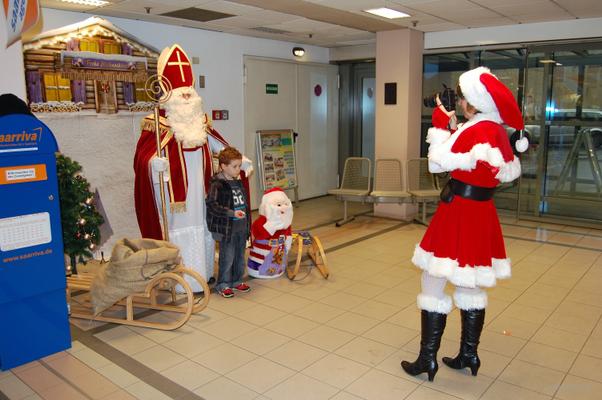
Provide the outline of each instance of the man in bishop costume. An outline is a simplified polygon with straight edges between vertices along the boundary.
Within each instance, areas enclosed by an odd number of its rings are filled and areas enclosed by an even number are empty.
[[[154,115],[147,116],[141,123],[142,132],[138,142],[134,159],[135,181],[135,205],[138,222],[142,237],[164,240],[162,229],[159,173],[163,171],[169,240],[180,248],[184,265],[197,271],[206,281],[213,277],[214,265],[215,243],[206,225],[205,195],[208,191],[211,176],[215,173],[212,155],[228,145],[227,141],[211,126],[208,118],[204,112],[201,98],[194,89],[194,76],[189,58],[179,44],[163,50],[158,60],[157,70],[164,90],[172,90],[160,113],[159,125],[162,157],[157,157],[157,150]],[[241,177],[248,193],[248,182],[246,178],[252,171],[251,161],[245,157]],[[189,282],[195,292],[203,290],[192,278]]]

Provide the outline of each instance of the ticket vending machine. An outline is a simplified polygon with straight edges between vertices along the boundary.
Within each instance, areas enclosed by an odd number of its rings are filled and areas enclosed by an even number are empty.
[[[6,370],[69,348],[71,344],[66,298],[66,284],[55,155],[57,143],[48,127],[31,114],[12,114],[0,116],[0,322],[0,370]]]

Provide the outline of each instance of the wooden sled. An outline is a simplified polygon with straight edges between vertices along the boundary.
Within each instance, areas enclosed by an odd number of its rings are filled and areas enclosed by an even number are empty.
[[[129,295],[98,315],[94,315],[90,301],[89,292],[95,275],[90,273],[74,275],[67,277],[67,299],[71,309],[71,317],[76,318],[164,330],[173,330],[179,328],[187,322],[192,314],[203,310],[209,302],[210,290],[205,280],[194,270],[179,265],[174,270],[160,274],[148,281],[144,292]],[[134,309],[143,309],[161,311],[169,311],[181,314],[180,318],[172,322],[164,323],[145,320],[148,314],[138,318],[134,313]],[[191,286],[184,279],[185,274],[198,281],[203,289],[203,297],[195,299]],[[71,294],[76,291],[87,291],[84,302],[72,300]],[[181,293],[179,299],[176,293],[176,285],[181,285],[184,291],[184,298]],[[125,317],[115,316],[120,310],[122,314],[125,307]],[[170,300],[168,302],[160,301],[166,297]]]
[[[312,262],[313,266],[317,267],[324,279],[328,279],[329,275],[327,264],[326,256],[322,245],[320,239],[316,236],[306,234],[304,235],[297,233],[293,233],[292,249],[294,247],[296,241],[297,252],[295,265],[289,264],[286,269],[287,275],[290,280],[294,280],[297,276],[301,265],[304,253],[306,252],[308,257]]]

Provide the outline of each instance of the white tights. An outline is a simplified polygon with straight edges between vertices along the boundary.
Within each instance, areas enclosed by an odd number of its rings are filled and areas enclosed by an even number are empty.
[[[442,277],[434,277],[424,270],[421,278],[422,290],[417,299],[418,307],[423,310],[447,314],[451,311],[452,305],[451,297],[445,294],[444,290],[447,283],[447,279]],[[487,294],[478,287],[470,288],[460,287],[456,286],[453,296],[456,307],[463,310],[485,309],[487,305]]]

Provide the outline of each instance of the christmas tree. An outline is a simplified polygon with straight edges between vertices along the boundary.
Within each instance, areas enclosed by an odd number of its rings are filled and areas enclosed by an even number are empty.
[[[59,153],[56,158],[57,162],[57,172],[59,188],[61,219],[63,235],[64,251],[70,258],[70,271],[76,273],[75,269],[77,261],[84,262],[86,258],[92,257],[92,252],[100,241],[100,226],[104,221],[103,217],[98,213],[94,205],[94,195],[90,191],[88,181],[81,174],[82,168],[79,163]]]

